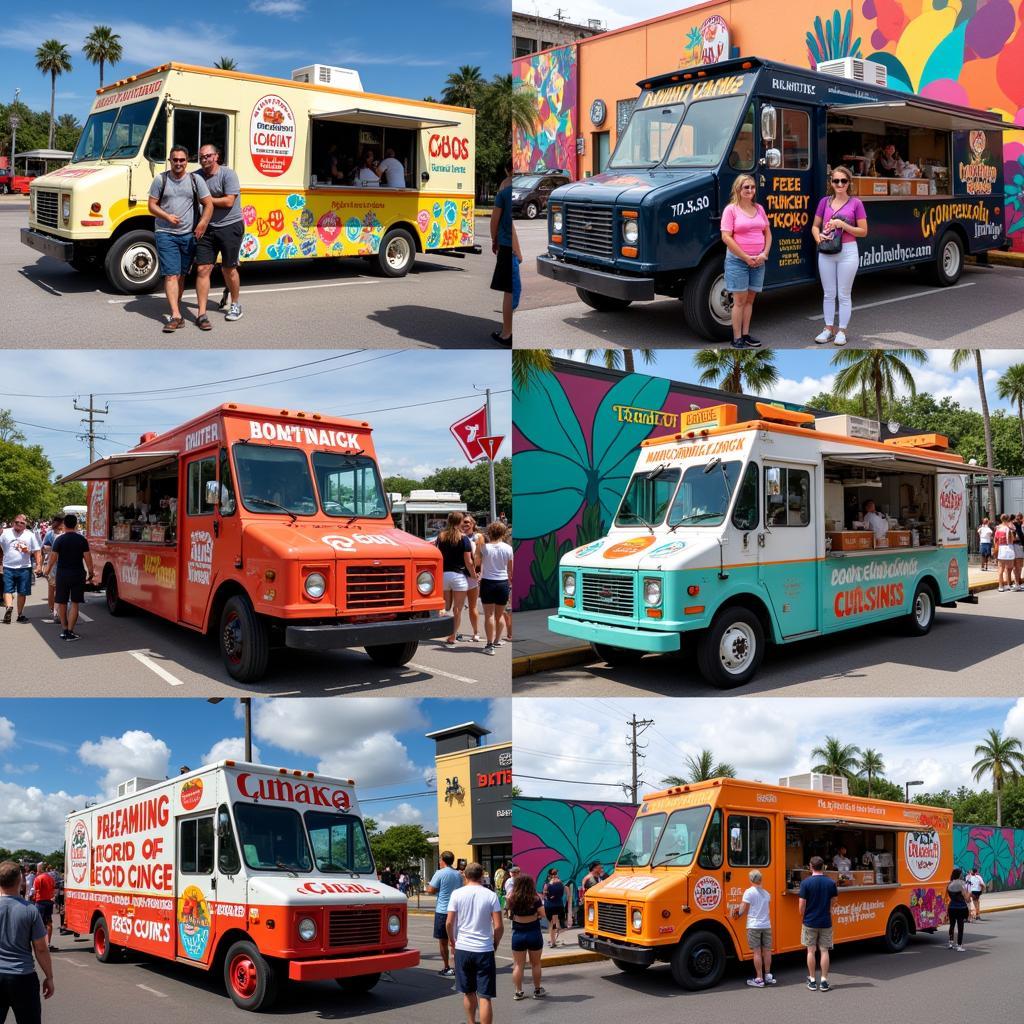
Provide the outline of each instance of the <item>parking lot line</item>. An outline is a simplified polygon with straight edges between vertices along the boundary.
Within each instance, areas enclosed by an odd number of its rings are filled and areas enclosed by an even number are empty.
[[[143,984],[140,983],[135,986],[147,992],[160,998],[167,998],[167,994],[161,992]]]
[[[341,287],[357,285],[377,285],[384,283],[383,280],[369,279],[360,279],[334,282],[330,282],[290,286],[266,287],[255,287],[247,288],[243,291],[247,299],[253,295],[281,292]],[[139,296],[125,296],[107,300],[108,304],[123,304],[135,300]],[[195,298],[194,289],[184,293],[182,298],[190,297]]]
[[[928,296],[934,294],[935,288],[930,290],[911,293],[905,295],[863,304],[855,305],[852,310],[855,312],[892,303]],[[945,291],[951,291],[974,286],[977,282],[966,282],[948,287]],[[824,320],[823,314],[806,317],[809,321]]]
[[[130,654],[141,663],[162,678],[172,686],[179,686],[184,685],[183,681],[179,680],[173,675],[153,660],[149,655],[144,652],[138,651],[131,651]]]
[[[476,683],[478,680],[466,677],[427,666],[409,662],[408,666],[421,672],[441,676],[465,683]]]

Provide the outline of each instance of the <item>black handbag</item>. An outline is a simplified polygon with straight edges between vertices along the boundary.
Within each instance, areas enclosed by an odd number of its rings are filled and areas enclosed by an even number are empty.
[[[817,246],[818,253],[825,254],[837,254],[841,252],[842,248],[842,236],[843,232],[841,228],[837,231],[835,231],[829,236],[821,236]],[[849,199],[842,207],[832,213],[833,218],[837,216],[849,203]]]

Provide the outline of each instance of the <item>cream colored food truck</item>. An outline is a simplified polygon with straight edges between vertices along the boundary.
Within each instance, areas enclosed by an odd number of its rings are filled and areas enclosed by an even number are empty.
[[[238,1007],[249,1010],[269,1009],[286,981],[334,980],[349,995],[369,991],[385,972],[419,965],[420,953],[407,945],[407,897],[378,880],[352,781],[307,772],[225,760],[165,781],[133,779],[122,785],[117,798],[70,813],[65,822],[65,928],[77,935],[91,935],[96,958],[104,963],[129,950],[222,974],[227,991]]]
[[[879,439],[879,423],[855,417],[815,417],[757,402],[758,419],[737,424],[734,404],[705,408],[683,415],[683,431],[645,440],[609,535],[566,554],[560,565],[560,608],[547,622],[553,632],[591,642],[600,656],[614,664],[652,652],[671,652],[693,642],[701,674],[714,685],[729,689],[751,680],[762,660],[766,642],[784,644],[889,619],[901,619],[911,636],[929,633],[937,608],[977,601],[968,590],[966,473],[984,468],[968,467],[939,434]],[[864,515],[868,501],[876,505],[875,516]]]
[[[456,256],[480,251],[474,242],[475,111],[453,106],[365,93],[355,71],[318,65],[293,72],[293,81],[170,62],[100,89],[69,165],[32,181],[29,226],[21,231],[21,241],[41,253],[72,264],[76,269],[102,268],[113,286],[126,294],[150,291],[159,279],[148,193],[154,178],[166,169],[171,145],[187,147],[190,171],[198,170],[199,146],[213,142],[239,176],[245,229],[240,256],[244,263],[330,257],[366,257],[385,277],[405,276],[419,252]],[[391,149],[405,170],[404,187],[385,186],[383,179],[353,186],[352,177],[370,153],[378,161]]]

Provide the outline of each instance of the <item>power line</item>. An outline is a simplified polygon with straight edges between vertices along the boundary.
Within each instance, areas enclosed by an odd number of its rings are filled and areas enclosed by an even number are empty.
[[[609,787],[619,789],[623,788],[623,784],[619,783],[605,783],[584,781],[535,776],[523,774],[517,771],[514,773],[514,779],[518,779],[522,778],[543,781],[548,781],[568,784]]]
[[[372,802],[381,802],[385,801],[430,796],[436,796],[436,790],[431,790],[417,793],[411,793],[397,794],[373,798],[359,799],[359,804],[366,804]]]
[[[394,411],[446,403],[463,400],[470,398],[479,398],[479,394],[474,394],[424,402],[412,403],[392,407],[344,413],[343,416],[350,417],[369,415],[380,412]],[[509,393],[512,389],[492,389],[491,394]]]
[[[638,760],[645,756],[641,751],[647,748],[647,744],[638,744],[638,737],[644,733],[648,728],[654,725],[654,720],[638,720],[634,712],[631,719],[627,724],[631,726],[632,732],[632,739],[627,738],[627,745],[630,749],[632,757],[632,780],[630,791],[633,804],[637,803],[638,792],[640,780],[638,774]]]
[[[88,413],[87,418],[83,418],[81,422],[88,425],[87,433],[78,435],[81,440],[87,440],[89,449],[89,460],[90,464],[95,461],[95,445],[96,435],[95,424],[105,420],[96,418],[97,413],[109,414],[109,406],[105,404],[103,409],[96,408],[93,403],[94,395],[90,393],[88,406],[82,406],[75,402],[72,407],[78,411]]]

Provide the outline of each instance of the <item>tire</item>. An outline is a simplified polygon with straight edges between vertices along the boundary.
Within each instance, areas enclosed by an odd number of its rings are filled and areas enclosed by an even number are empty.
[[[9,194],[11,190],[9,185],[6,183],[0,183],[0,195],[5,195]]]
[[[528,220],[535,220],[540,212],[538,205],[535,201],[529,201],[523,208],[523,215]]]
[[[705,680],[720,689],[729,689],[743,685],[753,677],[763,660],[765,646],[764,631],[759,618],[747,608],[731,606],[718,614],[707,631],[702,634],[697,643],[697,662],[700,673]]]
[[[414,264],[416,252],[415,242],[411,234],[403,228],[393,228],[385,234],[375,258],[376,267],[383,276],[391,278],[405,277]]]
[[[602,644],[592,643],[591,646],[597,656],[613,667],[629,666],[637,664],[643,656],[644,652]]]
[[[886,952],[895,953],[903,951],[909,943],[911,930],[906,914],[900,909],[896,909],[889,917],[882,940],[882,944]]]
[[[959,280],[964,266],[964,246],[959,236],[955,231],[947,230],[940,238],[936,251],[934,262],[926,265],[927,276],[932,283],[941,287],[951,286]]]
[[[374,974],[362,975],[335,979],[337,984],[346,994],[353,995],[365,994],[372,990],[377,984],[382,976],[379,972]]]
[[[612,962],[616,968],[628,975],[635,976],[641,975],[647,970],[649,965],[616,959],[612,958]]]
[[[124,233],[112,243],[104,260],[104,270],[111,285],[122,294],[143,294],[153,291],[160,279],[158,260],[154,234],[151,230],[137,229]]]
[[[578,297],[588,306],[598,311],[605,312],[615,312],[624,310],[632,304],[632,300],[620,299],[582,288],[576,288]]]
[[[934,622],[936,605],[934,589],[927,581],[921,581],[915,591],[909,614],[903,619],[904,631],[908,636],[923,636],[928,634]]]
[[[230,945],[224,960],[224,979],[225,987],[235,1005],[243,1009],[253,1011],[270,1008],[276,999],[280,988],[280,975],[278,969],[263,957],[255,944],[247,940],[242,940]]]
[[[693,991],[708,989],[719,983],[724,973],[726,962],[726,951],[722,940],[712,932],[704,931],[696,931],[687,935],[673,951],[670,963],[673,977],[677,984],[686,989]]]
[[[698,335],[711,341],[730,341],[732,337],[731,313],[732,301],[725,287],[724,262],[713,256],[705,261],[693,275],[686,280],[681,298],[685,320],[691,329]]]
[[[102,963],[108,963],[115,959],[121,948],[110,942],[109,929],[105,916],[101,915],[97,920],[93,932],[93,946],[96,959]]]
[[[107,610],[112,617],[122,617],[131,613],[131,606],[120,597],[116,575],[112,567],[104,576],[104,588]]]
[[[264,621],[258,617],[248,597],[244,595],[235,595],[226,602],[220,618],[219,631],[219,644],[223,662],[231,677],[241,682],[254,682],[260,679],[266,670],[270,650],[268,630]]]
[[[380,645],[365,648],[366,652],[375,663],[387,667],[399,667],[405,665],[414,657],[418,647],[418,640],[409,642]]]

